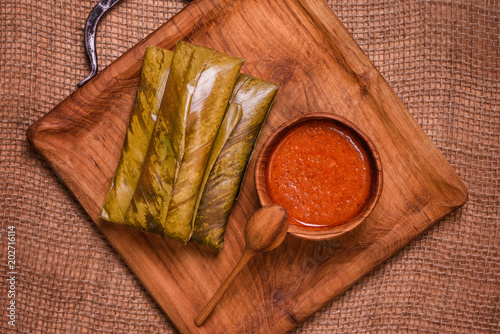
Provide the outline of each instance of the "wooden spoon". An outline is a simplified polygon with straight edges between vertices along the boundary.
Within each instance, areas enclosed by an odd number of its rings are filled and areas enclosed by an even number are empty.
[[[195,321],[195,325],[199,327],[204,323],[231,284],[239,273],[255,254],[272,250],[281,244],[285,237],[287,232],[289,223],[288,219],[288,215],[285,209],[278,205],[271,204],[263,207],[255,212],[248,221],[245,228],[245,232],[246,248],[240,260],[236,266],[207,304],[199,314]]]

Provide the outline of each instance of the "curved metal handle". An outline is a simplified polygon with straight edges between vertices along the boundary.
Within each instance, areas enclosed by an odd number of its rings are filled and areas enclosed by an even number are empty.
[[[96,50],[96,33],[98,24],[102,16],[112,7],[122,0],[100,0],[98,4],[93,8],[89,15],[86,23],[85,32],[85,43],[86,51],[91,67],[91,71],[89,75],[83,80],[77,84],[78,88],[82,86],[92,79],[98,72],[98,64]]]

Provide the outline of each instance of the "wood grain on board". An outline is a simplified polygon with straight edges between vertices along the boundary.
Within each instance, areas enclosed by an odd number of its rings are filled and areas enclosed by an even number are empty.
[[[28,130],[28,138],[78,200],[105,236],[179,330],[186,333],[281,333],[290,330],[392,255],[442,217],[465,202],[468,193],[463,183],[413,119],[402,103],[323,0],[197,0],[109,66],[90,82],[69,96]],[[230,218],[223,251],[217,253],[193,244],[185,246],[170,240],[99,220],[98,214],[118,161],[137,86],[145,47],[152,45],[172,49],[180,39],[206,46],[246,59],[243,72],[281,85],[278,96],[258,143],[257,150],[274,129],[284,122],[302,114],[314,112],[331,112],[341,115],[354,123],[373,140],[380,154],[384,170],[384,189],[378,205],[365,223],[341,238],[326,242],[305,241],[288,236],[280,247],[268,253],[257,255],[240,274],[205,324],[197,329],[194,319],[238,261],[244,248],[243,232],[246,219],[259,207],[253,178],[254,156],[244,179],[239,198]]]

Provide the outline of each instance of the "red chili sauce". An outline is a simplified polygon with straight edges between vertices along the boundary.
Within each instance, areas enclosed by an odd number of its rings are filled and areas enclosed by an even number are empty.
[[[314,227],[340,225],[354,218],[362,211],[370,196],[372,180],[370,162],[367,152],[355,134],[348,129],[331,121],[315,120],[300,124],[287,133],[274,150],[266,171],[267,188],[272,201],[284,207],[290,215],[292,223]]]

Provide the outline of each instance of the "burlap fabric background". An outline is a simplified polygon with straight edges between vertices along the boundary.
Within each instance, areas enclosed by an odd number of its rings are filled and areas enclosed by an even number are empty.
[[[467,1],[412,1],[378,0],[360,2],[353,0],[337,0],[328,3],[409,109],[411,113],[467,184],[470,193],[467,205],[446,218],[299,327],[295,333],[427,333],[500,332],[500,241],[499,222],[500,164],[500,74],[500,5],[497,0]],[[83,29],[86,17],[97,0],[0,0],[0,240],[1,309],[0,332],[10,332],[6,317],[7,289],[7,226],[16,226],[17,296],[16,331],[25,333],[174,333],[173,326],[116,253],[98,231],[77,202],[38,155],[31,150],[25,138],[25,132],[29,125],[46,113],[75,89],[75,84],[86,76],[88,69],[83,47]],[[162,0],[125,0],[106,16],[100,27],[98,46],[101,68],[107,65],[182,8],[187,3]]]

